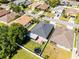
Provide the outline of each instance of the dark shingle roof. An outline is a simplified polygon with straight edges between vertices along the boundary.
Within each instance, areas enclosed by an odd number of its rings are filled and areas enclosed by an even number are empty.
[[[36,34],[45,38],[49,38],[48,37],[51,31],[54,27],[54,25],[46,23],[45,21],[41,21],[37,26],[36,24],[36,27],[32,29],[31,33]]]

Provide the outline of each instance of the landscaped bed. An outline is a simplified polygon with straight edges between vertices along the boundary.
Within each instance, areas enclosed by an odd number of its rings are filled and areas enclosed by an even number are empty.
[[[71,59],[71,52],[66,51],[60,48],[56,47],[56,45],[51,43],[48,43],[48,44],[45,49],[42,55],[44,58],[50,59],[54,58],[52,59]]]
[[[27,51],[26,51],[22,49],[21,49],[17,51],[17,55],[16,53],[12,58],[13,59],[41,59],[39,58],[34,55],[33,55]]]

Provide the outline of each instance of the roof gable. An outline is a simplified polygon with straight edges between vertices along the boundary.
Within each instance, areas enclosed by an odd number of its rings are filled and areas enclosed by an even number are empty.
[[[31,33],[32,32],[34,34],[36,34],[45,38],[47,38],[54,26],[51,24],[46,23],[45,21],[41,21],[37,26],[36,24],[36,27],[32,29]]]
[[[74,32],[73,31],[66,28],[58,27],[60,28],[56,28],[56,29],[52,35],[50,39],[52,41],[56,43],[66,47],[67,48],[72,49],[73,45],[74,36]]]
[[[26,15],[24,15],[22,16],[16,20],[16,22],[22,24],[23,26],[29,23],[33,18]]]
[[[14,12],[12,12],[2,17],[0,17],[0,20],[5,22],[8,23],[16,18],[16,13]]]

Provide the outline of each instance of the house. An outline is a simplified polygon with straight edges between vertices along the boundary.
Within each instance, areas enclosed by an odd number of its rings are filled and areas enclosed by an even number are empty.
[[[18,0],[14,1],[14,4],[19,5],[21,3],[25,5],[26,6],[30,5],[32,2],[27,0]]]
[[[29,16],[25,15],[22,16],[16,20],[16,23],[19,23],[24,26],[28,24],[33,18]]]
[[[73,47],[74,34],[74,31],[68,29],[64,27],[57,27],[52,35],[51,34],[50,41],[55,43],[55,44],[63,47],[69,49],[67,50],[71,50]]]
[[[41,4],[42,3],[36,2],[32,3],[29,7],[33,8],[31,9],[33,10]]]
[[[2,21],[6,23],[8,23],[15,19],[17,14],[15,12],[11,12],[7,14],[1,17],[0,16],[0,21]],[[3,13],[4,13],[4,12],[3,11]]]
[[[27,0],[15,0],[13,3],[17,5],[19,5],[21,2],[25,2]]]
[[[11,12],[9,10],[1,9],[0,12],[0,17],[1,17]]]
[[[23,5],[27,6],[33,3],[30,1],[25,1],[25,4]]]
[[[54,25],[52,24],[50,24],[45,21],[42,21],[38,23],[31,31],[31,33],[35,34],[40,37],[42,37],[48,39],[49,36],[51,32],[54,28]]]
[[[37,8],[43,10],[47,10],[49,7],[49,5],[45,3],[44,4],[40,4]]]
[[[65,10],[65,14],[68,16],[76,17],[76,16],[79,12],[79,10],[73,9],[74,8],[69,8]]]

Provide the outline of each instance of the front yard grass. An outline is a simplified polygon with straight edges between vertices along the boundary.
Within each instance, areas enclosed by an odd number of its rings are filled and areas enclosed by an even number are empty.
[[[78,24],[79,24],[79,18],[77,19],[75,19],[75,23]]]
[[[65,18],[62,14],[60,17],[60,20],[67,21],[69,21],[70,18],[69,17]]]
[[[51,43],[48,43],[48,44],[45,49],[42,55],[44,58],[51,59],[71,59],[71,52],[66,51],[60,48],[56,47],[57,46]]]
[[[21,49],[16,52],[18,53],[14,55],[11,59],[41,59],[33,55],[27,51],[26,51],[22,49]]]
[[[55,16],[54,13],[48,12],[43,13],[46,15],[44,16],[53,17]]]
[[[33,52],[34,52],[34,49],[38,47],[40,47],[42,50],[45,45],[45,44],[42,45],[37,43],[34,41],[33,40],[35,39],[31,39],[29,42],[24,45],[24,47],[28,49]]]

